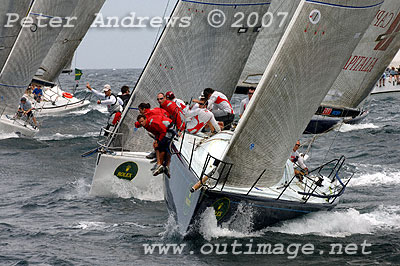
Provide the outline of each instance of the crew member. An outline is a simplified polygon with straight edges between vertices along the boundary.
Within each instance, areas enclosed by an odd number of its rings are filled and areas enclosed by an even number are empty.
[[[35,98],[36,102],[40,103],[43,96],[43,91],[41,87],[42,86],[38,86],[33,90],[32,94],[34,95],[34,100]]]
[[[303,175],[308,174],[308,169],[304,162],[304,157],[298,151],[299,146],[300,148],[300,141],[298,140],[295,145],[291,153],[290,158],[290,159],[293,163],[295,167],[294,172],[295,170],[295,174],[299,179],[301,182],[303,178]]]
[[[195,134],[201,131],[204,127],[208,126],[211,130],[212,133],[217,133],[221,131],[217,121],[216,121],[214,116],[213,113],[205,108],[205,104],[197,103],[192,107],[193,108],[187,110],[186,115],[186,130],[190,133]]]
[[[169,116],[168,112],[161,108],[155,107],[157,108],[150,109],[151,107],[152,106],[148,103],[140,103],[138,107],[140,114],[144,115],[148,118],[149,118],[154,115],[161,115],[166,117],[170,117]],[[152,159],[156,158],[156,152],[154,151],[152,152],[145,157],[148,159]],[[136,122],[135,125],[137,128],[140,127],[139,122]],[[155,143],[153,145],[155,148]]]
[[[131,95],[130,93],[130,89],[129,87],[125,85],[126,86],[121,87],[121,91],[118,95],[117,97],[121,99],[123,104],[122,103],[123,108],[125,108],[129,100]]]
[[[154,135],[156,140],[155,144],[155,148],[157,156],[157,165],[153,173],[154,176],[158,175],[164,172],[169,176],[169,167],[171,158],[171,154],[169,152],[169,146],[174,136],[174,132],[170,129],[172,125],[172,120],[164,116],[160,115],[154,115],[148,118],[144,115],[138,115],[137,120],[138,124],[134,125],[138,127],[143,126],[146,130]]]
[[[109,117],[107,125],[105,128],[105,136],[107,136],[111,126],[114,126],[120,121],[122,113],[121,113],[123,109],[123,104],[122,100],[118,97],[116,95],[112,94],[111,87],[108,83],[104,86],[103,93],[99,92],[91,87],[89,83],[87,83],[86,87],[99,98],[100,98],[97,102],[97,104],[106,105],[110,116]]]
[[[171,101],[166,99],[165,95],[163,93],[159,93],[157,96],[157,100],[160,105],[160,107],[168,112],[170,117],[172,121],[176,126],[178,131],[183,131],[185,128],[185,116],[184,116],[182,111],[177,105],[177,104]]]
[[[225,129],[229,129],[234,119],[234,112],[231,104],[225,95],[211,88],[206,88],[203,92],[204,96],[207,101],[208,105],[207,104],[207,109],[212,111],[214,115],[216,120],[224,123],[224,127]],[[197,100],[193,100],[193,102],[199,103],[201,102]]]
[[[24,97],[23,96],[20,100],[20,104],[18,109],[17,116],[20,117],[23,115],[27,117],[28,121],[31,118],[34,124],[34,128],[38,127],[37,126],[37,122],[36,119],[33,114],[33,108],[31,103]]]
[[[240,106],[240,110],[239,114],[240,118],[243,116],[244,112],[252,97],[255,91],[255,88],[249,88],[248,93],[248,97],[242,100]]]
[[[161,108],[158,107],[151,109],[150,110],[151,106],[149,103],[140,103],[138,107],[140,114],[144,115],[147,117],[149,117],[153,115],[162,115],[168,117],[169,117],[169,113],[165,110]]]
[[[173,92],[172,91],[168,91],[165,96],[166,96],[167,100],[173,101],[183,112],[185,114],[186,105],[183,100],[176,98]]]

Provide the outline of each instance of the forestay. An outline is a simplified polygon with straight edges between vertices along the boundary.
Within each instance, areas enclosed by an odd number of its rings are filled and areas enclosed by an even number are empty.
[[[12,0],[2,0],[0,3],[0,73],[8,57],[22,27],[20,23],[9,23],[9,19],[12,19],[16,16],[22,17],[27,14],[31,6],[32,0],[22,0],[18,1]],[[12,25],[12,28],[7,26]]]
[[[283,35],[296,9],[300,2],[300,0],[273,0],[268,11],[268,14],[263,17],[263,27],[258,36],[239,80],[238,87],[256,87],[259,82]]]
[[[323,106],[327,106],[343,108],[357,108],[360,103],[366,98],[373,89],[375,85],[400,48],[400,1],[396,0],[385,0],[360,42],[345,64],[340,74],[322,104]]]
[[[232,171],[226,185],[249,187],[255,182],[265,168],[266,171],[258,183],[258,187],[265,187],[274,185],[282,178],[286,161],[289,157],[290,152],[340,72],[345,62],[354,49],[379,8],[382,0],[333,0],[319,1],[303,0],[299,5],[281,41],[266,70],[248,107],[237,128],[223,160],[234,163]]]
[[[28,27],[23,27],[8,58],[0,75],[0,95],[7,106],[6,113],[11,113],[15,112],[20,98],[30,83],[33,77],[61,30],[61,27],[53,27],[49,26],[41,27],[37,25],[46,25],[50,22],[48,20],[54,17],[60,17],[65,18],[71,14],[78,0],[35,0],[28,16],[33,19],[33,23]],[[40,18],[41,23],[37,22]]]
[[[258,13],[260,17],[268,11],[269,4],[268,0],[241,0],[237,1],[219,0],[206,0],[196,1],[182,0],[177,3],[170,20],[159,41],[137,84],[129,103],[129,107],[136,108],[142,102],[149,102],[153,108],[157,106],[156,99],[157,93],[172,90],[178,98],[189,101],[193,98],[198,98],[205,88],[210,87],[231,97],[258,33],[261,21],[250,20],[250,25],[247,25],[247,19],[252,12]],[[121,127],[125,140],[124,148],[133,151],[152,151],[152,141],[143,130],[133,131],[138,111],[131,109],[125,109]],[[238,21],[236,13],[241,13],[246,19],[241,22],[243,26],[235,27],[234,23]],[[223,25],[211,25],[212,19],[217,24],[223,18],[218,16],[222,11],[227,19]]]
[[[41,70],[44,71],[40,78],[47,81],[55,82],[58,77],[64,69],[72,60],[74,53],[89,29],[97,14],[104,4],[105,0],[79,0],[71,16],[77,19],[73,21],[74,27],[67,27],[63,28],[41,65]]]

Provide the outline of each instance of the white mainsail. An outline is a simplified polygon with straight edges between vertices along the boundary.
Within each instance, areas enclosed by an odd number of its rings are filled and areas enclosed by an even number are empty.
[[[40,67],[43,73],[39,78],[47,81],[54,82],[58,77],[66,66],[71,62],[75,51],[88,31],[97,14],[104,4],[105,0],[78,0],[74,10],[70,16],[76,18],[75,27],[67,27],[63,28],[47,55],[43,61]]]
[[[17,107],[20,98],[30,83],[38,68],[63,27],[52,27],[48,25],[50,18],[58,17],[65,18],[70,15],[77,2],[76,0],[35,0],[28,16],[33,20],[33,24],[29,23],[30,26],[23,27],[1,72],[0,77],[0,94],[6,105],[5,113],[13,113]],[[38,27],[41,25],[47,25],[44,27]]]
[[[335,81],[347,59],[360,40],[380,6],[382,0],[346,0],[328,0],[322,1],[302,0],[297,9],[282,39],[265,72],[249,105],[236,130],[223,160],[234,164],[232,171],[227,181],[227,186],[250,187],[265,169],[266,171],[257,184],[261,187],[268,187],[276,184],[283,176],[285,164],[294,145],[303,132],[315,111]]]
[[[340,74],[322,103],[323,106],[343,108],[357,108],[360,103],[366,98],[373,89],[375,85],[400,48],[400,1],[396,0],[385,0],[360,42],[345,64]]]
[[[257,87],[258,84],[283,35],[296,9],[300,2],[300,0],[272,0],[268,13],[264,18],[264,25],[258,36],[239,80],[238,87]]]
[[[154,108],[157,104],[156,99],[157,93],[172,90],[178,98],[188,101],[192,98],[197,98],[205,88],[210,87],[222,92],[231,97],[256,38],[262,22],[255,23],[252,21],[252,26],[232,27],[236,20],[235,14],[242,12],[246,19],[251,13],[264,14],[268,11],[270,1],[260,0],[241,0],[237,1],[221,0],[202,0],[198,1],[180,0],[175,8],[170,21],[163,33],[156,47],[137,84],[129,103],[130,107],[136,108],[142,102],[149,102]],[[151,150],[151,142],[146,134],[142,131],[133,132],[133,124],[139,112],[127,108],[123,115],[123,119],[120,124],[125,140],[124,150],[139,151]],[[209,25],[214,13],[220,15],[224,13],[226,20],[223,25]],[[189,23],[179,20],[186,17]],[[221,19],[215,19],[216,23]]]
[[[8,57],[22,27],[20,23],[10,23],[16,16],[21,17],[25,16],[28,13],[31,6],[32,0],[23,0],[19,1],[11,0],[4,0],[0,2],[0,72],[3,67]]]

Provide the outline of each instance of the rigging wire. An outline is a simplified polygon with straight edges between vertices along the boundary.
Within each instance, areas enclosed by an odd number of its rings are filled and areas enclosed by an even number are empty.
[[[157,43],[157,39],[158,40],[161,28],[164,28],[162,27],[158,27],[158,31],[153,44],[153,51]],[[165,6],[164,12],[162,18],[165,18],[165,16],[169,6],[170,0],[168,0],[167,3],[166,8]],[[170,19],[170,17],[167,22],[167,25],[168,23]]]

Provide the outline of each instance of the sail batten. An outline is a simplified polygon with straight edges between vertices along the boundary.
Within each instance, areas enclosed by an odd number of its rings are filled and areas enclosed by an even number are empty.
[[[360,104],[369,94],[374,89],[375,85],[400,48],[400,37],[397,33],[400,29],[400,1],[394,0],[385,0],[357,47],[345,63],[340,74],[321,105],[332,107],[337,107],[345,109],[352,108],[357,108]]]
[[[340,72],[342,67],[358,43],[379,8],[380,1],[346,1],[334,0],[315,3],[306,0],[302,0],[296,10],[291,21],[267,67],[265,72],[250,103],[235,132],[223,160],[234,164],[226,185],[234,186],[251,187],[262,171],[267,170],[256,186],[267,187],[274,185],[282,178],[286,161],[289,157],[290,151],[300,136]],[[337,5],[343,5],[363,8],[344,8]]]
[[[164,31],[134,90],[129,106],[135,108],[142,102],[149,102],[154,108],[158,105],[156,101],[156,95],[160,92],[166,92],[172,90],[178,98],[188,102],[193,98],[198,98],[205,88],[210,87],[231,97],[258,34],[257,29],[261,26],[261,22],[246,28],[245,30],[231,26],[235,21],[235,13],[242,12],[246,18],[253,12],[264,15],[268,10],[270,1],[260,0],[243,0],[235,1],[210,0],[206,1],[178,1],[171,18],[189,18],[190,24],[186,26],[175,21],[175,25],[170,22]],[[139,151],[152,150],[152,141],[142,130],[133,132],[133,123],[138,115],[137,111],[131,109],[125,111],[120,127],[124,135],[124,150]],[[226,20],[224,24],[214,26],[210,24],[209,16],[217,6],[219,11],[224,13]]]
[[[61,27],[52,27],[48,25],[40,28],[37,16],[31,14],[46,14],[45,16],[65,18],[70,15],[78,0],[35,0],[30,10],[29,16],[33,21],[32,27],[23,27],[20,32],[0,74],[0,93],[2,101],[6,104],[5,114],[15,112],[20,98],[31,81],[33,77],[57,36],[61,32]]]

